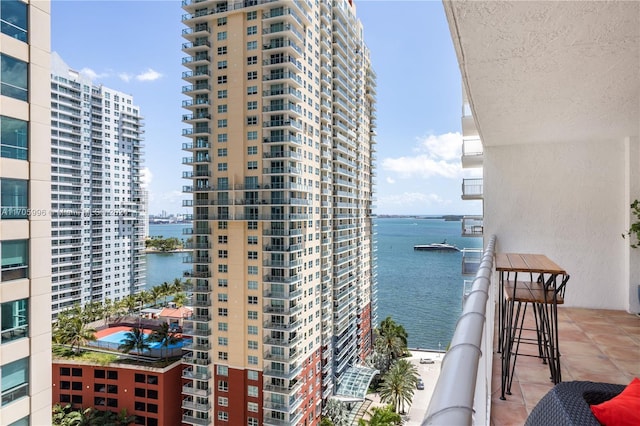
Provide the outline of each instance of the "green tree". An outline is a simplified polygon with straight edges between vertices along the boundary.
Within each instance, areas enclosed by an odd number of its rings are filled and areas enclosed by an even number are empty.
[[[171,294],[176,294],[182,292],[183,288],[183,284],[181,279],[179,278],[174,278],[174,280],[171,286]]]
[[[376,335],[374,346],[374,350],[386,357],[386,362],[381,371],[384,372],[391,366],[392,362],[405,354],[407,350],[407,343],[408,335],[403,326],[393,321],[391,317],[387,317],[381,322],[379,327],[375,329]]]
[[[161,358],[162,356],[162,348],[167,349],[170,345],[174,345],[183,340],[181,336],[180,338],[176,333],[171,331],[169,324],[167,322],[163,322],[159,330],[154,330],[151,334],[148,339],[149,342],[161,342]],[[165,357],[165,361],[166,359],[169,357]]]
[[[87,342],[96,340],[95,334],[96,330],[88,327],[84,320],[83,316],[78,314],[78,310],[74,308],[59,313],[57,319],[52,328],[52,338],[54,342],[59,344],[70,345],[72,350],[81,351],[81,346],[86,344]]]
[[[118,347],[118,349],[126,353],[129,353],[135,349],[138,355],[142,355],[144,351],[147,351],[150,347],[148,340],[142,329],[134,326],[129,332],[125,333],[123,341]]]
[[[178,308],[183,306],[188,303],[189,299],[189,298],[185,293],[181,292],[179,292],[174,296],[173,301],[176,305]]]
[[[394,412],[392,405],[388,405],[384,407],[374,407],[369,413],[370,418],[368,420],[360,419],[358,421],[358,426],[383,426],[398,425],[402,424],[402,419],[400,415]]]
[[[160,286],[156,286],[152,287],[150,291],[149,290],[152,300],[153,298],[153,302],[154,306],[158,306],[158,299],[160,299],[163,295],[163,291]]]
[[[409,361],[405,359],[398,359],[392,365],[388,372],[385,374],[378,390],[380,394],[381,401],[392,405],[395,412],[405,413],[405,404],[411,402],[416,386],[419,377],[417,367]]]
[[[347,405],[341,401],[334,399],[329,399],[325,407],[324,415],[332,422],[334,426],[347,426],[350,424],[349,419],[349,411]]]
[[[171,295],[172,293],[172,285],[165,281],[159,286],[161,291],[162,291],[162,295],[164,298],[164,305],[162,306],[167,306],[167,297]]]

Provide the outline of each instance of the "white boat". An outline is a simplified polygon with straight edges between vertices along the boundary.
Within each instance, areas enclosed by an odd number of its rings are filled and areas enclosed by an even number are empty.
[[[413,250],[420,251],[460,251],[456,246],[449,244],[445,240],[441,243],[434,243],[422,245],[415,245]]]

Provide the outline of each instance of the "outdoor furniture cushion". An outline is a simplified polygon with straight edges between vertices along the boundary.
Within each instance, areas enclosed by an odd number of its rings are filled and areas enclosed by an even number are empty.
[[[591,406],[591,410],[602,425],[609,426],[621,426],[625,425],[634,426],[640,425],[640,379],[634,378],[628,386],[617,396],[609,400],[599,404]]]
[[[587,426],[601,426],[591,410],[590,405],[602,403],[615,397],[625,389],[625,385],[592,382],[586,381],[560,382],[541,399],[531,412],[525,424],[527,426],[568,426],[572,425]]]

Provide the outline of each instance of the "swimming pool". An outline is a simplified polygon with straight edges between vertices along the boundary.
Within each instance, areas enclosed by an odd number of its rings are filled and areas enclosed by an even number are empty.
[[[118,331],[111,334],[101,337],[97,341],[106,343],[110,346],[114,346],[122,344],[125,341],[128,331]],[[163,346],[161,342],[149,342],[150,349],[165,349],[182,348],[185,344],[190,343],[191,339],[184,339],[175,344],[171,344],[165,347]],[[151,332],[145,329],[145,334],[147,339]]]

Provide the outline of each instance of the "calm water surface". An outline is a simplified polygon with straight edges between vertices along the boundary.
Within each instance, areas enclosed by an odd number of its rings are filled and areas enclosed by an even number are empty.
[[[461,252],[417,252],[413,250],[413,245],[441,242],[445,239],[460,248],[482,247],[482,239],[460,237],[461,222],[447,222],[440,219],[376,218],[378,279],[378,319],[382,320],[387,316],[404,325],[409,335],[409,346],[434,349],[445,348],[451,339],[460,312],[464,278],[461,274]],[[190,265],[182,263],[186,253],[147,255],[147,288],[182,276],[182,271],[189,269]],[[151,236],[175,237],[183,240],[182,230],[189,224],[171,224],[153,225],[149,228]]]

